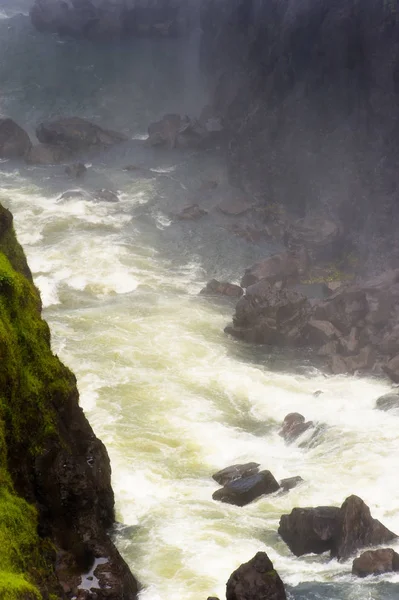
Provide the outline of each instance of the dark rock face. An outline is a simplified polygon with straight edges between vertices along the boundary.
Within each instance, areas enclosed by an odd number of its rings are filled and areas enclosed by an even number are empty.
[[[0,118],[0,158],[15,158],[24,157],[29,154],[31,147],[31,143],[28,134],[16,123],[12,119],[6,118]]]
[[[106,130],[84,119],[77,117],[68,117],[42,123],[37,127],[36,134],[40,142],[54,146],[59,146],[70,152],[77,152],[86,151],[92,149],[103,149],[126,140],[126,136],[117,132]]]
[[[225,468],[212,475],[212,478],[218,483],[223,486],[235,480],[245,477],[250,476],[259,472],[259,464],[254,462],[243,464],[236,464]]]
[[[373,551],[366,551],[353,561],[352,570],[352,574],[353,574],[359,577],[366,577],[370,575],[378,575],[380,574],[399,571],[399,555],[393,549],[386,548]]]
[[[25,158],[27,163],[35,165],[53,165],[62,163],[68,160],[71,154],[69,150],[61,146],[46,144],[39,144],[32,146]]]
[[[224,487],[216,491],[212,496],[213,499],[238,506],[244,506],[259,497],[266,494],[270,494],[278,490],[280,486],[270,471],[262,471],[254,475],[246,476],[227,483]]]
[[[294,477],[285,478],[279,481],[281,491],[283,492],[287,492],[301,484],[304,480],[301,476],[292,476]]]
[[[246,270],[241,282],[242,287],[248,287],[264,279],[270,284],[274,284],[280,282],[289,282],[298,280],[299,270],[299,266],[295,256],[291,253],[287,252],[274,255],[256,263]]]
[[[290,514],[281,516],[278,532],[295,556],[300,556],[310,553],[320,554],[329,550],[331,550],[336,528],[336,524],[340,509],[336,507],[319,507],[315,508],[294,508]]]
[[[343,504],[339,513],[332,551],[332,556],[336,556],[340,560],[346,560],[359,549],[376,545],[385,544],[399,537],[389,530],[379,521],[371,517],[370,510],[363,500],[354,495],[347,498]]]
[[[226,600],[286,600],[286,595],[283,583],[278,574],[274,569],[273,565],[265,552],[258,552],[249,562],[241,565],[237,570],[233,572],[228,581],[226,587]]]
[[[387,411],[393,410],[395,409],[399,409],[399,393],[389,393],[384,395],[377,399],[376,404],[376,408],[380,410]]]
[[[282,515],[278,532],[294,554],[298,556],[309,553],[322,553],[331,550],[331,555],[341,561],[346,560],[359,549],[387,543],[399,537],[389,530],[377,520],[372,518],[368,506],[358,497],[353,495],[347,498],[340,507],[294,508],[289,515]]]
[[[344,236],[350,239],[370,267],[385,267],[384,254],[397,256],[396,232],[399,215],[395,198],[399,180],[396,168],[397,145],[391,123],[397,123],[399,86],[395,83],[399,60],[397,41],[398,27],[395,4],[369,0],[355,6],[345,0],[311,2],[239,0],[205,0],[201,3],[202,45],[203,66],[214,86],[213,105],[221,115],[229,139],[228,152],[231,180],[266,204],[282,205],[300,218],[310,218],[316,211],[327,219],[344,223]]]
[[[152,2],[145,0],[104,1],[94,0],[36,0],[31,10],[31,19],[36,28],[41,31],[55,32],[61,35],[98,40],[116,39],[131,36],[173,37],[186,34],[191,28],[192,16],[185,3],[180,0],[156,0]]]
[[[310,310],[310,304],[306,297],[290,289],[280,289],[273,287],[264,279],[248,287],[244,296],[238,301],[232,327],[228,327],[224,330],[235,337],[250,342],[280,346],[297,346],[303,344],[303,330],[309,318]]]
[[[296,439],[303,433],[314,426],[313,421],[305,421],[305,417],[299,413],[289,413],[284,419],[282,426],[278,434],[286,440],[284,441],[291,442]]]
[[[240,286],[227,282],[220,282],[214,279],[213,278],[200,292],[200,294],[205,295],[220,295],[237,298],[242,296],[244,291]]]

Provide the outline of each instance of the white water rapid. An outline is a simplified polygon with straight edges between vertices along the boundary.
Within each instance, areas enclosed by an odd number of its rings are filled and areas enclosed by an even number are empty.
[[[144,587],[140,600],[199,600],[215,594],[223,599],[227,577],[242,562],[249,560],[258,550],[266,550],[294,600],[393,600],[399,596],[399,574],[359,582],[350,576],[351,562],[340,564],[324,555],[295,558],[276,533],[280,516],[296,506],[340,505],[350,493],[364,498],[373,515],[394,531],[399,531],[398,422],[394,415],[374,410],[375,398],[391,389],[387,382],[364,378],[326,376],[310,366],[229,339],[223,332],[235,309],[229,301],[213,301],[197,294],[210,277],[239,279],[245,267],[272,249],[253,245],[234,236],[213,214],[197,222],[178,223],[170,216],[195,198],[203,181],[218,179],[218,191],[201,199],[210,210],[228,188],[222,158],[215,153],[200,155],[148,150],[141,142],[148,122],[168,111],[197,113],[207,99],[201,88],[193,89],[195,64],[177,41],[140,41],[97,47],[91,43],[61,40],[34,32],[25,16],[0,20],[0,110],[31,131],[41,119],[62,114],[76,114],[130,134],[132,141],[103,155],[89,158],[91,165],[84,186],[120,190],[120,202],[113,204],[75,199],[59,202],[59,194],[77,184],[68,180],[61,167],[27,167],[10,161],[0,164],[0,201],[13,212],[15,227],[44,300],[44,315],[51,327],[53,349],[76,374],[83,407],[98,436],[105,442],[111,458],[119,523],[115,533],[118,546]],[[213,502],[211,496],[218,487],[210,475],[231,463],[257,461],[278,478],[301,475],[305,483],[284,496],[273,495],[241,508]],[[326,426],[315,445],[286,445],[276,432],[284,416],[294,410]],[[139,174],[125,173],[121,167],[133,163],[153,170]]]

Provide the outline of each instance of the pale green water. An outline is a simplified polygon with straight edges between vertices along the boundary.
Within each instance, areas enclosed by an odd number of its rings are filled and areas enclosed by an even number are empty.
[[[21,168],[18,164],[2,163],[0,200],[14,212],[16,229],[43,297],[46,316],[52,329],[53,348],[77,375],[82,404],[97,434],[105,441],[111,458],[118,513],[117,543],[135,574],[145,585],[142,600],[195,600],[216,594],[223,598],[225,582],[234,568],[265,548],[296,600],[392,600],[398,596],[399,575],[359,583],[350,577],[351,563],[338,564],[325,556],[294,558],[276,534],[280,515],[299,505],[340,504],[351,492],[360,495],[369,505],[374,515],[390,528],[399,532],[399,501],[397,419],[373,409],[376,397],[390,388],[385,382],[341,377],[326,378],[315,370],[285,361],[285,370],[275,370],[276,360],[258,349],[229,340],[222,331],[233,313],[233,304],[204,299],[197,293],[211,276],[239,279],[245,267],[271,248],[255,248],[227,232],[216,213],[197,223],[177,223],[169,216],[195,197],[210,209],[228,191],[222,158],[216,154],[203,156],[153,153],[134,140],[110,153],[93,159],[86,186],[118,188],[122,193],[119,204],[93,203],[82,201],[57,202],[58,195],[70,186],[60,168]],[[193,81],[193,64],[178,45],[126,45],[101,52],[90,46],[44,38],[31,32],[25,20],[18,20],[10,29],[0,26],[0,73],[3,83],[0,107],[32,129],[38,118],[64,111],[92,117],[139,137],[149,120],[170,109],[187,111],[205,99],[201,90],[187,90],[187,80]],[[230,463],[255,460],[279,478],[301,474],[306,483],[285,496],[271,496],[241,509],[213,502],[210,496],[217,487],[210,474]],[[316,447],[286,446],[277,434],[279,422],[292,410],[329,425]],[[124,173],[120,167],[133,162],[165,171],[167,175],[141,178]],[[218,178],[219,190],[208,198],[197,194],[201,181]],[[60,88],[52,88],[56,70]],[[312,393],[320,388],[324,393],[316,398]]]

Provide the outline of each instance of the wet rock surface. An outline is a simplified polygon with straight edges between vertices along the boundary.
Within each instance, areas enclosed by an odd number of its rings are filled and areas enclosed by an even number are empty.
[[[126,135],[113,131],[104,129],[99,126],[79,117],[66,117],[55,120],[44,122],[39,125],[36,130],[36,135],[40,142],[54,146],[59,146],[72,153],[85,151],[95,149],[103,149],[127,140]]]
[[[352,574],[362,578],[372,575],[378,575],[386,573],[397,572],[399,571],[399,554],[392,549],[388,548],[381,549],[366,551],[353,561],[352,570]]]
[[[259,552],[248,562],[243,564],[235,571],[231,575],[226,585],[226,600],[286,600],[286,595],[283,583],[270,560],[265,552]]]
[[[371,518],[370,509],[361,498],[353,495],[346,499],[340,508],[331,506],[311,508],[294,508],[290,514],[283,515],[280,520],[279,533],[290,549],[297,556],[310,553],[319,554],[328,551],[340,561],[346,560],[360,549],[388,543],[398,537],[375,518]]]
[[[0,118],[0,157],[5,159],[14,158],[26,157],[31,150],[31,142],[28,135],[16,122],[9,118]]]
[[[236,464],[225,468],[212,475],[212,478],[218,483],[223,486],[237,479],[244,477],[250,476],[259,472],[259,463],[251,462],[250,463],[240,464]]]
[[[279,485],[270,471],[265,470],[253,475],[244,476],[229,482],[225,484],[223,488],[213,493],[212,499],[242,507],[263,495],[274,493],[279,489]]]
[[[389,393],[379,397],[376,401],[376,408],[380,410],[387,411],[399,410],[399,393]]]

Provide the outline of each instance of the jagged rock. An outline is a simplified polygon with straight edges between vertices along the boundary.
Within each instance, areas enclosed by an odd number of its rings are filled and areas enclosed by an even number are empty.
[[[241,297],[236,306],[236,310],[233,320],[233,326],[226,327],[225,332],[245,341],[280,346],[299,346],[303,344],[303,332],[309,318],[310,306],[308,299],[298,293],[288,289],[275,289],[266,280],[262,280],[247,288],[245,295]]]
[[[226,585],[226,600],[286,600],[286,595],[283,583],[278,574],[274,569],[273,565],[265,552],[259,552],[248,562],[243,564],[235,571],[231,575]]]
[[[282,426],[279,432],[279,435],[284,438],[287,442],[291,442],[298,438],[299,436],[310,428],[315,426],[312,421],[306,422],[304,416],[299,413],[290,413],[284,418]]]
[[[347,559],[358,550],[366,547],[384,544],[390,542],[399,536],[389,530],[379,521],[371,517],[370,510],[363,500],[357,496],[353,495],[346,499],[340,509],[337,521],[337,526],[334,538],[334,543],[332,549],[332,555],[342,561]]]
[[[25,157],[29,154],[31,147],[31,142],[28,135],[16,122],[9,118],[0,118],[0,158],[6,158],[4,159]]]
[[[181,212],[177,214],[177,219],[182,220],[195,220],[200,218],[208,214],[206,210],[202,209],[198,204],[194,204],[184,208]]]
[[[395,409],[399,409],[399,393],[387,393],[377,399],[376,404],[377,409],[385,411],[389,411]]]
[[[370,575],[379,575],[384,573],[395,572],[399,571],[399,554],[392,549],[388,548],[372,550],[363,553],[353,561],[352,570],[352,574],[353,574],[359,577],[366,577]]]
[[[280,488],[283,492],[287,492],[292,489],[296,487],[304,481],[302,477],[298,476],[292,476],[294,477],[285,478],[281,480],[280,479],[279,485],[280,483]]]
[[[270,471],[262,471],[256,474],[238,479],[228,483],[222,488],[212,494],[212,499],[238,506],[244,506],[263,495],[273,493],[279,489],[279,485]]]
[[[74,178],[81,178],[87,171],[87,170],[86,166],[82,163],[73,163],[75,164],[68,165],[65,169],[65,173],[71,177]]]
[[[212,478],[218,483],[223,486],[237,479],[244,477],[250,476],[259,472],[259,463],[252,462],[244,464],[236,464],[225,468],[212,475]]]
[[[269,283],[272,284],[279,282],[295,281],[297,278],[299,273],[298,268],[298,262],[293,254],[289,252],[281,252],[256,263],[246,270],[241,282],[241,287],[248,287],[264,279]]]
[[[240,286],[226,282],[220,282],[213,278],[200,292],[200,294],[205,295],[222,295],[232,297],[238,297],[242,296],[244,291]]]
[[[62,163],[69,159],[71,153],[67,149],[60,146],[45,144],[39,144],[32,146],[26,157],[26,162],[35,165],[49,165]]]
[[[304,508],[294,508],[290,514],[282,515],[279,526],[278,533],[296,556],[300,556],[310,553],[320,554],[332,549],[333,545],[338,516],[340,511],[338,507],[326,506],[328,507]]]
[[[36,134],[40,142],[51,145],[61,146],[71,152],[79,152],[94,149],[103,149],[126,140],[126,136],[120,133],[113,131],[104,129],[84,119],[77,117],[67,117],[41,123],[37,128]]]

